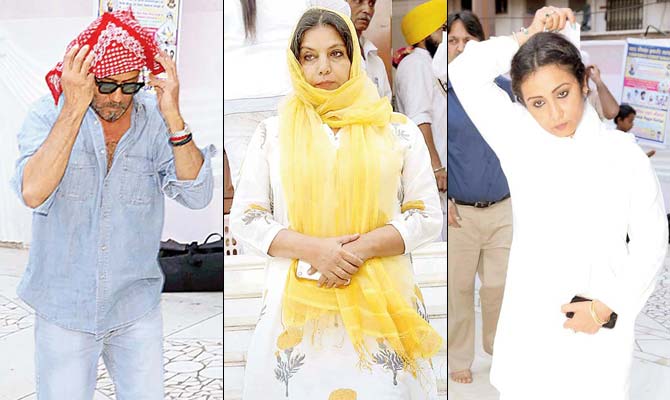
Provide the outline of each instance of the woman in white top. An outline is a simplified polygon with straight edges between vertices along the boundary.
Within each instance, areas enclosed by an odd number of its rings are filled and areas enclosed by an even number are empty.
[[[362,70],[360,48],[353,25],[347,16],[324,9],[310,9],[302,16],[293,35],[287,57],[294,91],[280,108],[279,116],[262,121],[252,138],[243,166],[231,213],[232,231],[245,245],[270,256],[262,312],[248,351],[243,399],[247,400],[276,399],[437,399],[436,380],[428,359],[441,347],[441,337],[427,322],[426,309],[414,280],[408,254],[418,246],[434,239],[441,230],[441,214],[438,194],[434,184],[427,150],[419,129],[402,115],[393,113],[388,97],[380,98],[375,87]]]
[[[530,27],[509,37],[500,37],[477,43],[469,42],[463,54],[449,65],[448,71],[453,87],[469,116],[500,159],[513,195],[514,231],[505,292],[494,348],[491,381],[501,394],[501,400],[552,399],[589,400],[597,399],[622,400],[629,398],[629,376],[633,352],[635,319],[653,290],[667,250],[668,230],[662,195],[656,175],[648,159],[631,137],[608,128],[585,100],[587,91],[585,69],[578,50],[561,35],[548,32],[562,29],[568,20],[574,23],[574,16],[571,10],[545,7],[537,12]],[[494,77],[511,70],[513,89],[520,102],[514,103],[494,84]],[[446,78],[447,61],[435,60],[436,70]],[[592,301],[570,302],[577,295]]]

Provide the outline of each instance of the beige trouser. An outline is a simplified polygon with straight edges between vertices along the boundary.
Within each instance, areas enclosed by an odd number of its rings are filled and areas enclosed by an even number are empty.
[[[508,259],[512,236],[512,201],[508,199],[484,209],[479,209],[469,206],[456,206],[461,217],[460,228],[448,226],[448,360],[451,371],[458,371],[470,368],[474,359],[475,318],[474,303],[475,273],[479,275],[482,285],[479,292],[481,301],[484,350],[491,355],[493,351],[493,344],[504,290]]]

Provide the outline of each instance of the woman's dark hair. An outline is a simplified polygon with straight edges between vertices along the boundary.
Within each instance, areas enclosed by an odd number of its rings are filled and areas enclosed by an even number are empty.
[[[453,23],[459,20],[462,22],[467,32],[471,35],[479,39],[479,41],[485,41],[485,36],[483,28],[477,16],[471,12],[466,10],[466,11],[455,12],[450,14],[447,18],[447,32],[448,34],[451,30]]]
[[[331,26],[337,31],[345,44],[349,60],[353,61],[353,39],[347,23],[337,14],[329,10],[314,8],[305,12],[298,22],[294,35],[292,39],[290,48],[297,60],[299,59],[300,47],[305,33],[309,30],[317,26]]]
[[[574,76],[582,89],[585,82],[585,67],[582,61],[580,52],[574,45],[561,35],[555,33],[545,32],[534,34],[518,51],[512,59],[510,73],[512,81],[512,89],[514,94],[521,104],[525,104],[521,91],[521,85],[528,76],[535,72],[538,68],[549,65],[556,65],[562,67]]]
[[[627,104],[621,104],[619,108],[619,112],[615,118],[614,117],[614,122],[616,123],[620,120],[622,120],[626,118],[630,115],[632,114],[636,114],[636,110],[631,106]]]
[[[240,0],[242,8],[245,28],[245,35],[247,39],[255,37],[256,29],[256,0]]]

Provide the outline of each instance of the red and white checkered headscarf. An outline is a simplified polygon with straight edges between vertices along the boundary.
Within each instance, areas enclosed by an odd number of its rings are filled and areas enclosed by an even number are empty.
[[[159,48],[154,38],[153,31],[142,27],[134,17],[132,11],[130,9],[123,11],[107,12],[97,19],[83,32],[67,46],[66,53],[77,43],[80,48],[88,44],[95,54],[90,71],[98,78],[121,74],[135,70],[141,70],[145,65],[155,76],[165,70],[155,59],[158,54]],[[46,81],[57,105],[62,90],[61,81],[63,64],[61,60],[46,76]]]

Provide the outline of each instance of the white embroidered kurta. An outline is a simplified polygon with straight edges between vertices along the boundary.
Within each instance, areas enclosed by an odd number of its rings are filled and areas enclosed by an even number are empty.
[[[243,400],[283,399],[302,400],[327,399],[334,392],[343,396],[336,399],[349,399],[354,391],[358,399],[421,400],[437,398],[435,375],[427,360],[419,360],[420,370],[416,378],[404,370],[402,363],[394,352],[374,342],[370,350],[373,356],[371,369],[358,368],[359,359],[339,319],[339,326],[321,330],[313,344],[310,329],[306,329],[303,341],[294,347],[283,351],[278,349],[276,341],[283,330],[281,320],[281,303],[290,260],[272,256],[267,270],[266,289],[261,315],[248,351]],[[262,121],[253,136],[243,165],[230,216],[232,233],[244,244],[247,251],[251,248],[265,255],[277,233],[289,226],[280,174],[279,123],[278,116]],[[398,144],[403,150],[402,176],[398,177],[398,200],[393,220],[389,222],[398,230],[404,241],[406,254],[422,244],[432,241],[440,232],[442,220],[438,195],[430,164],[428,152],[420,132],[414,123],[391,125]],[[411,201],[423,201],[425,210],[410,209],[401,214],[401,204]],[[328,136],[333,146],[339,147],[339,135],[334,135],[328,126],[323,125],[323,134]],[[425,305],[415,297],[407,300],[427,319]]]
[[[501,400],[552,399],[588,400],[599,399],[628,400],[630,366],[632,362],[635,320],[653,289],[667,250],[668,230],[662,195],[656,175],[648,159],[630,135],[609,129],[601,122],[593,108],[587,104],[581,121],[573,138],[559,138],[543,130],[523,106],[515,103],[493,82],[495,77],[508,71],[518,45],[514,39],[501,37],[478,43],[470,42],[463,53],[448,66],[450,80],[466,112],[498,156],[510,186],[514,213],[514,233],[504,298],[494,346],[491,381],[501,393]],[[592,336],[562,328],[566,318],[559,308],[577,294],[604,302],[619,315],[614,329],[601,329]],[[447,70],[445,62],[440,70],[446,79]],[[626,233],[631,237],[626,245]]]

